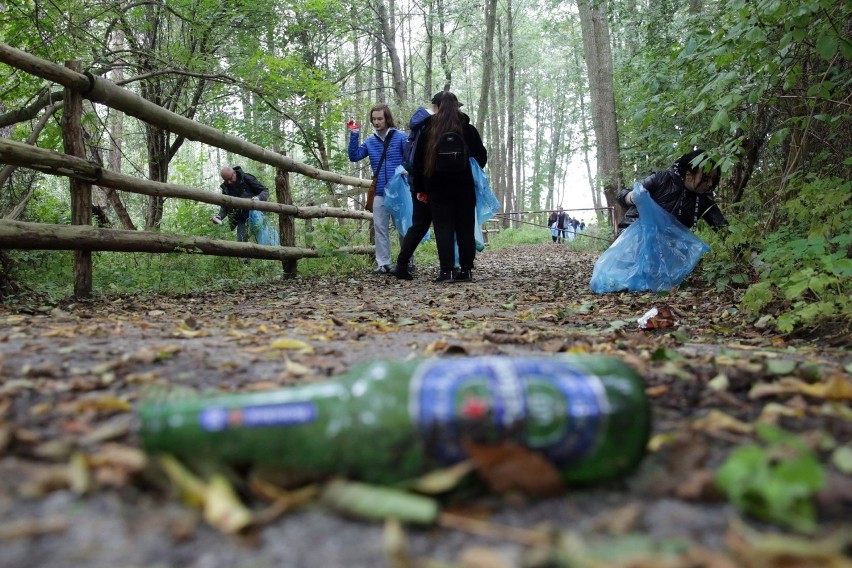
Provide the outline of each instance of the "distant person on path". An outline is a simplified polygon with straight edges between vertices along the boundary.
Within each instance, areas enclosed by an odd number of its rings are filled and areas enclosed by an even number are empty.
[[[552,243],[558,243],[559,236],[560,232],[557,227],[558,220],[556,211],[552,211],[548,219],[548,226],[551,231]]]
[[[476,198],[473,175],[468,157],[473,157],[482,168],[487,164],[487,153],[478,131],[470,122],[470,118],[459,110],[460,104],[455,94],[447,91],[442,96],[435,114],[425,119],[423,132],[415,150],[413,172],[415,189],[427,194],[433,221],[440,265],[440,273],[435,282],[471,281],[476,247],[474,234]],[[459,255],[459,271],[454,272],[456,242]]]
[[[675,217],[687,228],[692,228],[703,218],[712,228],[718,229],[728,224],[714,199],[714,191],[720,180],[720,171],[714,162],[708,159],[702,165],[703,150],[698,149],[679,157],[669,169],[653,173],[641,182],[654,201]],[[619,234],[636,220],[639,215],[634,203],[635,196],[632,189],[622,189],[617,196],[618,202],[628,209],[618,226]]]
[[[248,198],[254,201],[267,201],[269,197],[269,190],[254,176],[242,171],[240,166],[227,167],[221,167],[220,176],[224,181],[220,186],[222,193],[231,197]],[[229,222],[231,230],[237,228],[237,242],[247,242],[248,238],[247,222],[249,217],[249,210],[243,209],[232,209],[226,206],[222,206],[218,214],[212,216],[210,220],[215,224],[221,224],[226,217]]]
[[[561,243],[565,239],[567,239],[567,230],[569,219],[568,214],[564,211],[561,205],[558,209],[557,218],[557,228],[559,231],[559,242]]]
[[[393,177],[397,167],[402,164],[404,147],[407,135],[397,130],[391,110],[386,104],[378,104],[371,109],[370,116],[375,133],[367,138],[362,144],[358,144],[360,129],[358,123],[350,123],[348,127],[350,132],[348,155],[350,162],[356,162],[368,156],[373,174],[377,180],[373,205],[373,221],[376,251],[375,256],[377,267],[373,274],[391,274],[391,250],[389,232],[391,212],[384,207],[385,188]]]
[[[394,273],[397,278],[407,280],[412,280],[413,256],[416,249],[428,231],[432,221],[432,215],[428,201],[428,195],[416,186],[415,176],[409,175],[413,206],[412,223],[402,242]],[[420,107],[412,116],[409,123],[410,133],[409,138],[413,138],[418,145],[427,119],[436,113],[445,92],[438,92],[432,97],[429,107]]]

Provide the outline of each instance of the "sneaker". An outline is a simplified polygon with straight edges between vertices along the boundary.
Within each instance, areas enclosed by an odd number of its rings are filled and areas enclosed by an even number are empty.
[[[435,280],[436,283],[449,282],[453,282],[453,271],[449,270],[442,270],[439,275]]]
[[[410,273],[414,273],[416,271],[416,267],[413,261],[411,262],[410,262],[408,266],[408,270]]]
[[[390,274],[391,272],[391,266],[389,265],[383,265],[376,268],[373,272],[373,274],[378,275]]]
[[[468,282],[472,281],[472,274],[470,270],[458,270],[454,276],[454,282]]]

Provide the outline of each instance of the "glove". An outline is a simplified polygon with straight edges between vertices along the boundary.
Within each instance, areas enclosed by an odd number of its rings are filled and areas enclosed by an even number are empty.
[[[212,223],[219,225],[223,224],[221,218],[217,215],[213,215],[210,219]]]
[[[253,201],[259,201],[259,197],[258,196],[254,196],[250,199]]]

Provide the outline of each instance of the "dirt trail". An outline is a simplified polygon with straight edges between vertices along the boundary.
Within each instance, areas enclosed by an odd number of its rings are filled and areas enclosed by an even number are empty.
[[[629,533],[645,539],[641,547],[677,546],[682,557],[708,549],[719,555],[730,546],[730,527],[740,517],[712,488],[710,473],[735,445],[748,442],[750,433],[726,427],[698,426],[699,419],[719,410],[750,425],[769,402],[789,403],[790,396],[748,397],[753,385],[779,380],[778,361],[787,361],[788,374],[801,378],[848,380],[849,350],[789,340],[743,321],[736,311],[737,292],[718,293],[692,280],[668,298],[649,294],[593,295],[587,289],[595,256],[550,243],[479,254],[473,284],[434,284],[435,267],[421,267],[411,283],[388,277],[299,278],[233,294],[198,293],[175,298],[135,297],[0,310],[0,568],[10,567],[277,566],[316,568],[388,566],[382,525],[347,520],[311,504],[244,536],[224,536],[200,520],[198,511],[184,505],[139,464],[133,407],[141,390],[162,384],[227,391],[261,390],[338,375],[357,363],[377,358],[399,359],[431,353],[534,354],[574,351],[612,354],[636,368],[646,378],[655,409],[655,439],[666,441],[628,478],[599,487],[576,489],[556,498],[537,500],[491,496],[478,498],[472,506],[492,523],[569,533],[591,547]],[[525,549],[511,538],[475,536],[461,530],[406,529],[409,556],[451,562],[481,546],[519,567]],[[852,439],[849,419],[811,412],[821,401],[799,395],[805,418],[779,417],[782,426],[797,432],[824,432],[841,441]],[[832,471],[829,487],[834,492],[819,503],[820,537],[843,527],[852,507],[849,479]],[[635,321],[650,308],[665,304],[675,309],[679,322],[675,329],[640,331]],[[270,348],[273,341],[284,338],[303,340],[315,349],[310,355]],[[708,384],[724,374],[726,389],[709,388]]]

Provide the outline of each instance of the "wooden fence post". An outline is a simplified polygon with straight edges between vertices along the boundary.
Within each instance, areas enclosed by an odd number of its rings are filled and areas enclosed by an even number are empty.
[[[289,205],[293,204],[290,182],[289,172],[279,166],[276,171],[275,181],[277,202]],[[295,247],[295,218],[290,215],[286,215],[278,214],[279,222],[280,242],[281,246]],[[287,260],[282,260],[283,273],[285,278],[292,278],[296,276],[297,272],[297,259],[289,259]],[[282,156],[286,156],[285,151],[278,151]]]
[[[83,139],[82,118],[82,102],[83,98],[77,90],[65,87],[64,92],[64,108],[61,122],[64,150],[66,154],[84,159],[86,155]],[[92,187],[90,183],[71,177],[70,182],[72,216],[71,221],[73,225],[91,225],[92,215]],[[87,298],[91,296],[92,288],[92,251],[75,250],[73,254],[74,262],[74,295],[78,298]],[[73,71],[81,72],[82,68],[80,61],[66,61],[65,66]]]

